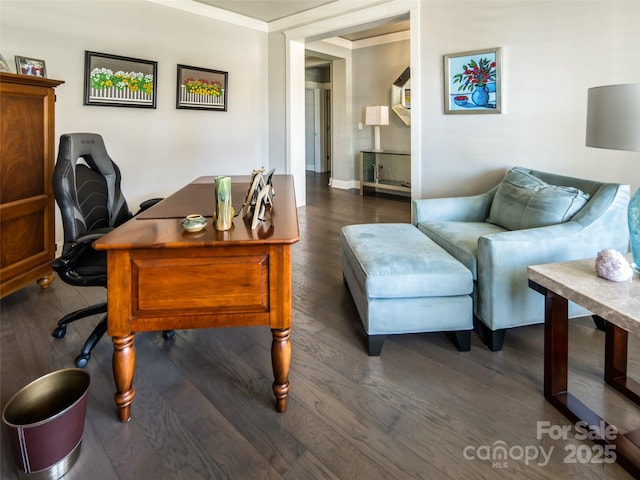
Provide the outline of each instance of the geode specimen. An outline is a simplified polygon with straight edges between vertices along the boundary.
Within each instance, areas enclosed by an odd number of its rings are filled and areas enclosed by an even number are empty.
[[[595,263],[596,271],[599,276],[608,280],[617,282],[630,280],[633,276],[633,272],[626,258],[619,252],[613,249],[604,249],[598,253]]]

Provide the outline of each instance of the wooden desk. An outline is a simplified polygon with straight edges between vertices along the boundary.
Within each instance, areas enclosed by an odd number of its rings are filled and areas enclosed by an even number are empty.
[[[635,403],[640,405],[640,384],[627,377],[627,332],[640,336],[640,280],[636,278],[629,282],[612,282],[596,276],[594,258],[575,261],[532,266],[528,268],[529,286],[545,296],[544,397],[555,407],[573,422],[584,421],[594,433],[601,429],[601,422],[609,428],[605,421],[568,391],[568,301],[574,302],[588,309],[605,322],[605,355],[604,378],[607,383]],[[596,441],[612,446],[617,462],[636,478],[640,478],[640,429],[622,435],[606,432]]]
[[[271,328],[273,339],[271,352],[274,375],[273,391],[276,397],[276,411],[285,411],[289,384],[291,312],[291,245],[299,241],[299,235],[293,176],[274,176],[273,181],[276,192],[268,219],[253,231],[249,218],[234,217],[232,230],[218,232],[212,224],[211,214],[215,208],[213,177],[201,177],[140,215],[114,230],[94,243],[95,249],[108,251],[108,332],[114,344],[113,369],[117,392],[115,398],[121,422],[129,420],[135,391],[133,385],[135,366],[134,332],[217,327],[267,325]],[[182,218],[191,213],[199,213],[208,217],[207,227],[201,232],[187,233],[181,227]],[[247,192],[249,177],[237,177],[232,185],[232,200],[238,212]]]

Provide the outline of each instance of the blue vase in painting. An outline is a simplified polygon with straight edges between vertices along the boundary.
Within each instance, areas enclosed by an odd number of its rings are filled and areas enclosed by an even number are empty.
[[[485,86],[476,86],[471,96],[471,98],[474,104],[480,107],[483,107],[487,106],[489,99],[489,94]]]

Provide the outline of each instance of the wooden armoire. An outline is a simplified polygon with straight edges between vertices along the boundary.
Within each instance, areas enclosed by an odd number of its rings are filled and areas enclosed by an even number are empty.
[[[54,164],[55,132],[54,128],[55,92],[54,88],[65,82],[45,78],[0,72],[0,298],[12,293],[35,280],[45,289],[53,280],[54,276],[51,264],[55,257],[55,212],[53,191],[51,181]]]

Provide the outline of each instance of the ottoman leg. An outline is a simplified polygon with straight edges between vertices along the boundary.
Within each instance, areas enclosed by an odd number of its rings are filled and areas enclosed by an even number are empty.
[[[379,356],[381,352],[385,338],[385,335],[367,335],[368,343],[368,356]]]
[[[466,351],[470,351],[471,330],[464,330],[462,331],[457,331],[447,332],[448,336],[454,345],[462,352]]]

